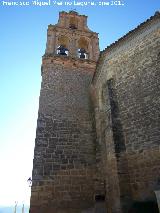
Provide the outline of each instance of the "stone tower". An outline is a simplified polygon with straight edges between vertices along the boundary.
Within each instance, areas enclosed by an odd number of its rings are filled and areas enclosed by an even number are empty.
[[[30,213],[73,213],[90,212],[94,205],[95,191],[95,163],[96,159],[95,148],[95,139],[93,123],[93,118],[89,88],[95,69],[99,53],[98,34],[90,30],[87,26],[87,17],[74,11],[68,12],[60,12],[59,17],[58,24],[48,26],[46,51],[42,59],[42,80],[39,104],[39,109],[34,154],[32,179],[31,202]]]

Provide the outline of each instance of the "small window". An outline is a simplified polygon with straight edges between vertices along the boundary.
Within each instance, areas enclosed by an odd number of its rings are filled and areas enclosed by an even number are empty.
[[[77,29],[78,25],[78,21],[76,17],[71,17],[69,21],[69,28],[72,29]]]
[[[104,202],[105,200],[105,195],[103,194],[99,194],[95,195],[95,201],[98,202]]]
[[[70,23],[69,28],[73,30],[78,28],[73,24],[71,24]]]

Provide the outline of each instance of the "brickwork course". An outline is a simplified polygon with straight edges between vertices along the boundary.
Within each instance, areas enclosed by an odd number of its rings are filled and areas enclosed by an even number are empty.
[[[87,17],[74,11],[67,12],[60,12],[58,24],[48,26],[46,51],[42,59],[42,65],[41,72],[42,78],[34,153],[31,194],[30,213],[124,213],[131,212],[134,203],[151,201],[157,203],[155,191],[160,190],[160,68],[160,16],[159,12],[117,41],[100,53],[99,48],[98,34],[90,30],[87,26]]]

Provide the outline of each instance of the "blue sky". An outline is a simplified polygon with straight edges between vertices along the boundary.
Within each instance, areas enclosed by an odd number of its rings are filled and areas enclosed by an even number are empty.
[[[27,178],[31,176],[35,134],[36,130],[36,124],[38,109],[38,104],[41,78],[40,74],[41,58],[45,50],[47,25],[51,24],[56,24],[58,20],[58,13],[63,10],[68,11],[75,8],[80,14],[84,14],[88,16],[88,27],[94,31],[99,33],[100,45],[101,50],[122,36],[155,13],[160,7],[160,0],[129,0],[123,1],[124,6],[57,6],[53,5],[49,6],[3,6],[3,1],[0,0],[0,45],[1,49],[0,56],[0,95],[1,99],[0,110],[0,165],[1,169],[0,182],[0,205],[13,205],[15,201],[29,203],[30,189],[27,184]],[[98,4],[99,0],[93,0]],[[69,0],[71,3],[73,0]]]

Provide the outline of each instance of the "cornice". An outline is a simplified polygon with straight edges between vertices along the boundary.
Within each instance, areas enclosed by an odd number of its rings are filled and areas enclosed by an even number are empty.
[[[72,29],[66,28],[59,26],[58,25],[58,24],[53,25],[51,24],[49,25],[48,26],[48,31],[52,31],[59,32],[61,30],[62,31],[66,31],[70,32],[77,33],[77,32],[83,34],[81,33],[95,34],[96,36],[100,33],[97,33],[88,29],[82,29],[84,30],[76,29]]]
[[[45,54],[42,58],[42,75],[43,73],[43,67],[46,66],[54,65],[52,64],[59,66],[63,66],[67,68],[67,67],[73,69],[84,68],[85,73],[87,71],[89,71],[94,72],[96,67],[96,62],[92,60],[87,59],[73,58],[69,56],[55,55],[52,54],[48,55]]]
[[[123,41],[127,42],[125,41],[134,35],[135,37],[141,30],[145,29],[148,25],[157,20],[160,20],[160,12],[158,11],[154,13],[156,14],[155,15],[150,17],[150,18],[145,21],[137,26],[137,27],[130,31],[119,39],[110,45],[105,48],[102,52],[106,53],[108,52],[117,45],[121,44]]]

